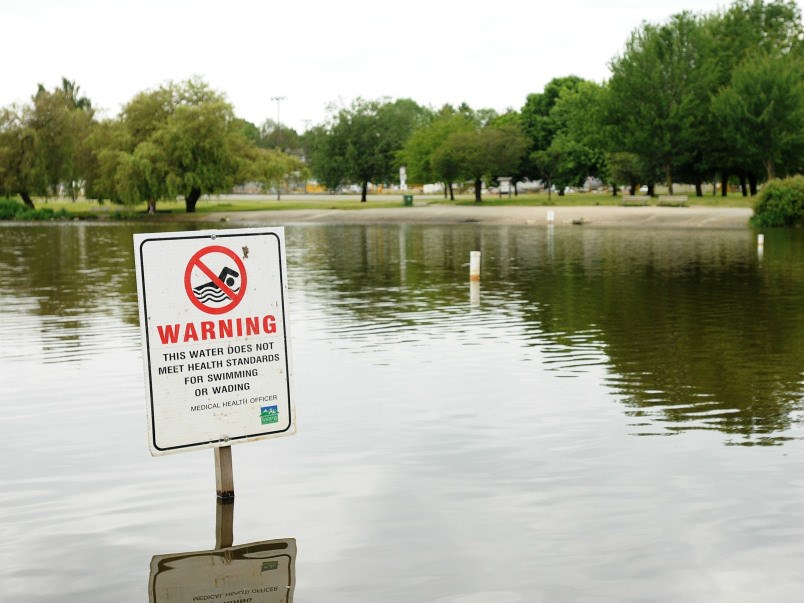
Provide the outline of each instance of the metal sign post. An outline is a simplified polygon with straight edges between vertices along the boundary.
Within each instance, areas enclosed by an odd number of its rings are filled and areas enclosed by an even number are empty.
[[[216,541],[215,548],[220,549],[232,546],[233,542],[234,502],[234,498],[224,500],[219,498],[216,502]]]
[[[216,489],[217,497],[221,499],[234,499],[234,487],[232,463],[232,454],[230,446],[222,446],[214,448],[214,454],[216,478]]]
[[[231,444],[295,434],[295,410],[293,397],[291,354],[287,320],[287,292],[284,237],[281,227],[231,230],[141,234],[134,236],[137,281],[146,386],[150,452],[154,456],[214,447],[217,495],[221,498],[234,497]]]

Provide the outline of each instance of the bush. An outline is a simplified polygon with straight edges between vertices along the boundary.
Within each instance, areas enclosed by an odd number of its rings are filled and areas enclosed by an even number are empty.
[[[70,219],[70,214],[63,208],[56,212],[51,208],[32,209],[17,201],[8,199],[0,199],[0,220],[39,221],[60,219],[58,220]]]
[[[0,199],[0,220],[10,220],[15,218],[15,217],[24,207],[21,203],[7,199]]]
[[[785,226],[789,227],[804,224],[804,176],[800,175],[784,179],[775,179],[766,184],[758,197],[751,223],[757,226],[770,227]]]

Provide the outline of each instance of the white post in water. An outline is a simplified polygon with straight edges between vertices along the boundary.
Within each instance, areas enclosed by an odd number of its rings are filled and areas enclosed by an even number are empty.
[[[760,247],[764,247],[764,234],[758,234],[757,237],[757,246]]]
[[[548,224],[550,224],[554,223],[555,219],[555,214],[554,210],[548,210],[547,213],[547,220]]]
[[[480,273],[481,251],[470,251],[470,281],[480,281]]]
[[[480,284],[479,280],[470,280],[470,307],[479,307],[480,303]]]

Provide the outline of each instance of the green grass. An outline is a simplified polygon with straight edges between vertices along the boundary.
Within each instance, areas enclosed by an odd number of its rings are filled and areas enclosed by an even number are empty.
[[[379,208],[398,207],[402,205],[402,200],[381,200],[371,199],[364,203],[357,199],[346,198],[342,199],[327,199],[305,201],[297,198],[290,199],[257,201],[246,199],[233,199],[226,202],[204,201],[198,203],[196,209],[197,213],[207,213],[241,211],[273,211],[318,209],[359,210],[369,208]],[[185,211],[183,202],[178,209],[179,213]]]
[[[298,210],[334,210],[355,211],[370,208],[403,207],[402,194],[371,195],[366,203],[361,203],[358,195],[286,195],[281,200],[248,198],[202,199],[198,203],[195,211],[199,214],[223,212]],[[185,214],[184,201],[158,201],[156,216],[148,216],[145,202],[131,207],[80,199],[76,201],[60,199],[35,199],[36,212],[25,217],[0,214],[0,219],[58,219],[147,220],[169,215]],[[549,197],[546,193],[529,193],[510,197],[485,194],[482,203],[475,202],[473,194],[459,194],[454,201],[444,199],[443,195],[414,195],[415,205],[435,204],[494,207],[509,206],[621,206],[621,195],[614,196],[601,193],[575,193],[562,196],[554,194]],[[702,197],[689,196],[689,205],[712,207],[754,207],[755,197],[744,197],[738,193],[731,193],[726,197],[712,196],[711,192]],[[14,208],[18,204],[28,211],[19,201],[12,201]]]
[[[505,196],[501,198],[496,195],[484,195],[481,203],[474,201],[474,195],[457,195],[455,201],[449,201],[442,198],[438,203],[450,204],[466,206],[479,205],[492,207],[513,206],[579,206],[602,205],[621,205],[620,196],[616,197],[606,194],[582,194],[578,193],[561,196],[554,194],[549,196],[545,193],[530,193],[509,197]]]
[[[300,196],[279,200],[257,200],[246,197],[240,198],[228,198],[224,200],[200,200],[196,207],[196,213],[202,214],[206,213],[252,211],[268,211],[316,209],[360,210],[368,207],[375,208],[395,207],[402,206],[402,200],[391,197],[378,199],[372,198],[365,203],[361,203],[359,197],[309,196],[309,201]],[[65,199],[34,200],[37,208],[50,208],[56,211],[64,210],[77,217],[86,219],[97,218],[148,218],[147,205],[143,203],[131,206],[126,206],[80,199],[76,201]],[[156,207],[157,215],[185,214],[185,205],[183,201],[159,201]]]
[[[618,206],[622,205],[621,195],[614,196],[610,194],[596,193],[575,193],[562,196],[553,193],[548,199],[547,193],[530,193],[517,196],[499,198],[497,195],[485,195],[481,203],[474,202],[474,195],[457,195],[455,201],[444,200],[443,198],[432,198],[432,203],[438,203],[460,205],[478,205],[494,207],[509,206],[591,206],[599,205],[606,206]],[[730,193],[725,199],[719,195],[713,197],[710,192],[702,197],[689,196],[689,205],[694,206],[719,207],[742,207],[753,208],[756,197],[744,197],[739,193]],[[650,205],[658,204],[658,198],[654,198]]]
[[[0,220],[35,221],[68,220],[74,217],[62,208],[56,209],[50,207],[31,209],[19,201],[8,199],[0,199]]]

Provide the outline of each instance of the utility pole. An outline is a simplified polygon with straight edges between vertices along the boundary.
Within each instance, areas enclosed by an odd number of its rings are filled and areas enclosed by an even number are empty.
[[[276,96],[270,98],[277,103],[277,114],[276,131],[277,147],[281,152],[280,139],[281,141],[280,134],[281,127],[280,120],[280,107],[281,101],[286,100],[286,97],[282,96]],[[277,200],[281,200],[281,195],[280,191],[281,187],[281,177],[277,184]]]
[[[302,121],[305,127],[304,134],[306,136],[310,128],[311,119],[303,119]],[[304,194],[306,195],[308,191],[307,188],[308,182],[307,177],[305,177],[304,184]],[[306,153],[304,153],[303,159],[306,164],[307,160]],[[303,144],[303,148],[306,148],[307,144]]]

